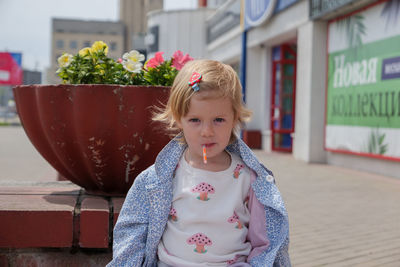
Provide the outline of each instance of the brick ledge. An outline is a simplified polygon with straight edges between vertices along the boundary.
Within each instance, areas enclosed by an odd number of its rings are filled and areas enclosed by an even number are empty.
[[[79,187],[69,182],[63,182],[4,184],[0,184],[0,228],[0,248],[9,249],[38,248],[72,248],[77,249],[81,248],[106,249],[110,250],[112,242],[112,230],[117,218],[124,199],[120,197],[107,197],[88,195]]]

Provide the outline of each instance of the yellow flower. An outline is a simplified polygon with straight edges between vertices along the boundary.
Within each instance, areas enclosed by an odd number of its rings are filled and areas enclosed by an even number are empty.
[[[95,42],[94,42],[91,48],[91,52],[99,53],[99,52],[103,51],[104,48],[104,54],[107,55],[108,53],[108,46],[102,41],[97,41]]]
[[[89,47],[84,47],[86,48],[82,48],[79,52],[79,56],[84,57],[88,56],[88,54],[89,56],[91,52],[91,48]]]
[[[99,71],[100,75],[104,75],[105,73],[105,71],[101,65],[97,65],[96,64],[95,69]]]
[[[122,63],[124,68],[130,72],[136,73],[140,73],[142,66],[141,60],[142,61],[145,59],[144,55],[135,50],[133,50],[128,53],[125,53],[123,56],[123,61]]]
[[[73,56],[71,54],[65,53],[63,55],[59,57],[57,61],[58,61],[59,67],[67,67],[72,62],[73,58]]]

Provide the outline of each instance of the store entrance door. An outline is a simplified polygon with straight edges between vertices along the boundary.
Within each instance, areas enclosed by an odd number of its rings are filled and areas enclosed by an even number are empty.
[[[281,151],[292,152],[292,133],[294,132],[295,112],[296,75],[296,45],[292,44],[283,44],[272,48],[273,58],[271,103],[271,113],[272,149],[274,151]]]

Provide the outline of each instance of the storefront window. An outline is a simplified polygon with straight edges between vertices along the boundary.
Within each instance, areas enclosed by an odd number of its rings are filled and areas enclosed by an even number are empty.
[[[296,71],[296,47],[292,44],[285,44],[272,48],[273,67],[273,71],[272,75],[273,79],[272,97],[272,101],[271,105],[272,109],[271,120],[273,140],[272,141],[272,149],[280,151],[292,151],[292,139],[291,135],[294,131],[294,120],[295,114],[294,114]]]

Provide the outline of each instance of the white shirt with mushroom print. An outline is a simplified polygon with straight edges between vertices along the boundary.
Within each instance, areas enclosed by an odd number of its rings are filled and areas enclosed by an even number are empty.
[[[231,164],[228,169],[218,172],[212,172],[191,167],[182,156],[173,179],[173,197],[172,206],[168,222],[158,248],[159,260],[164,264],[174,266],[194,267],[201,266],[226,266],[238,262],[245,262],[251,250],[251,245],[246,240],[250,215],[247,204],[250,185],[250,171],[237,156],[231,155]]]

